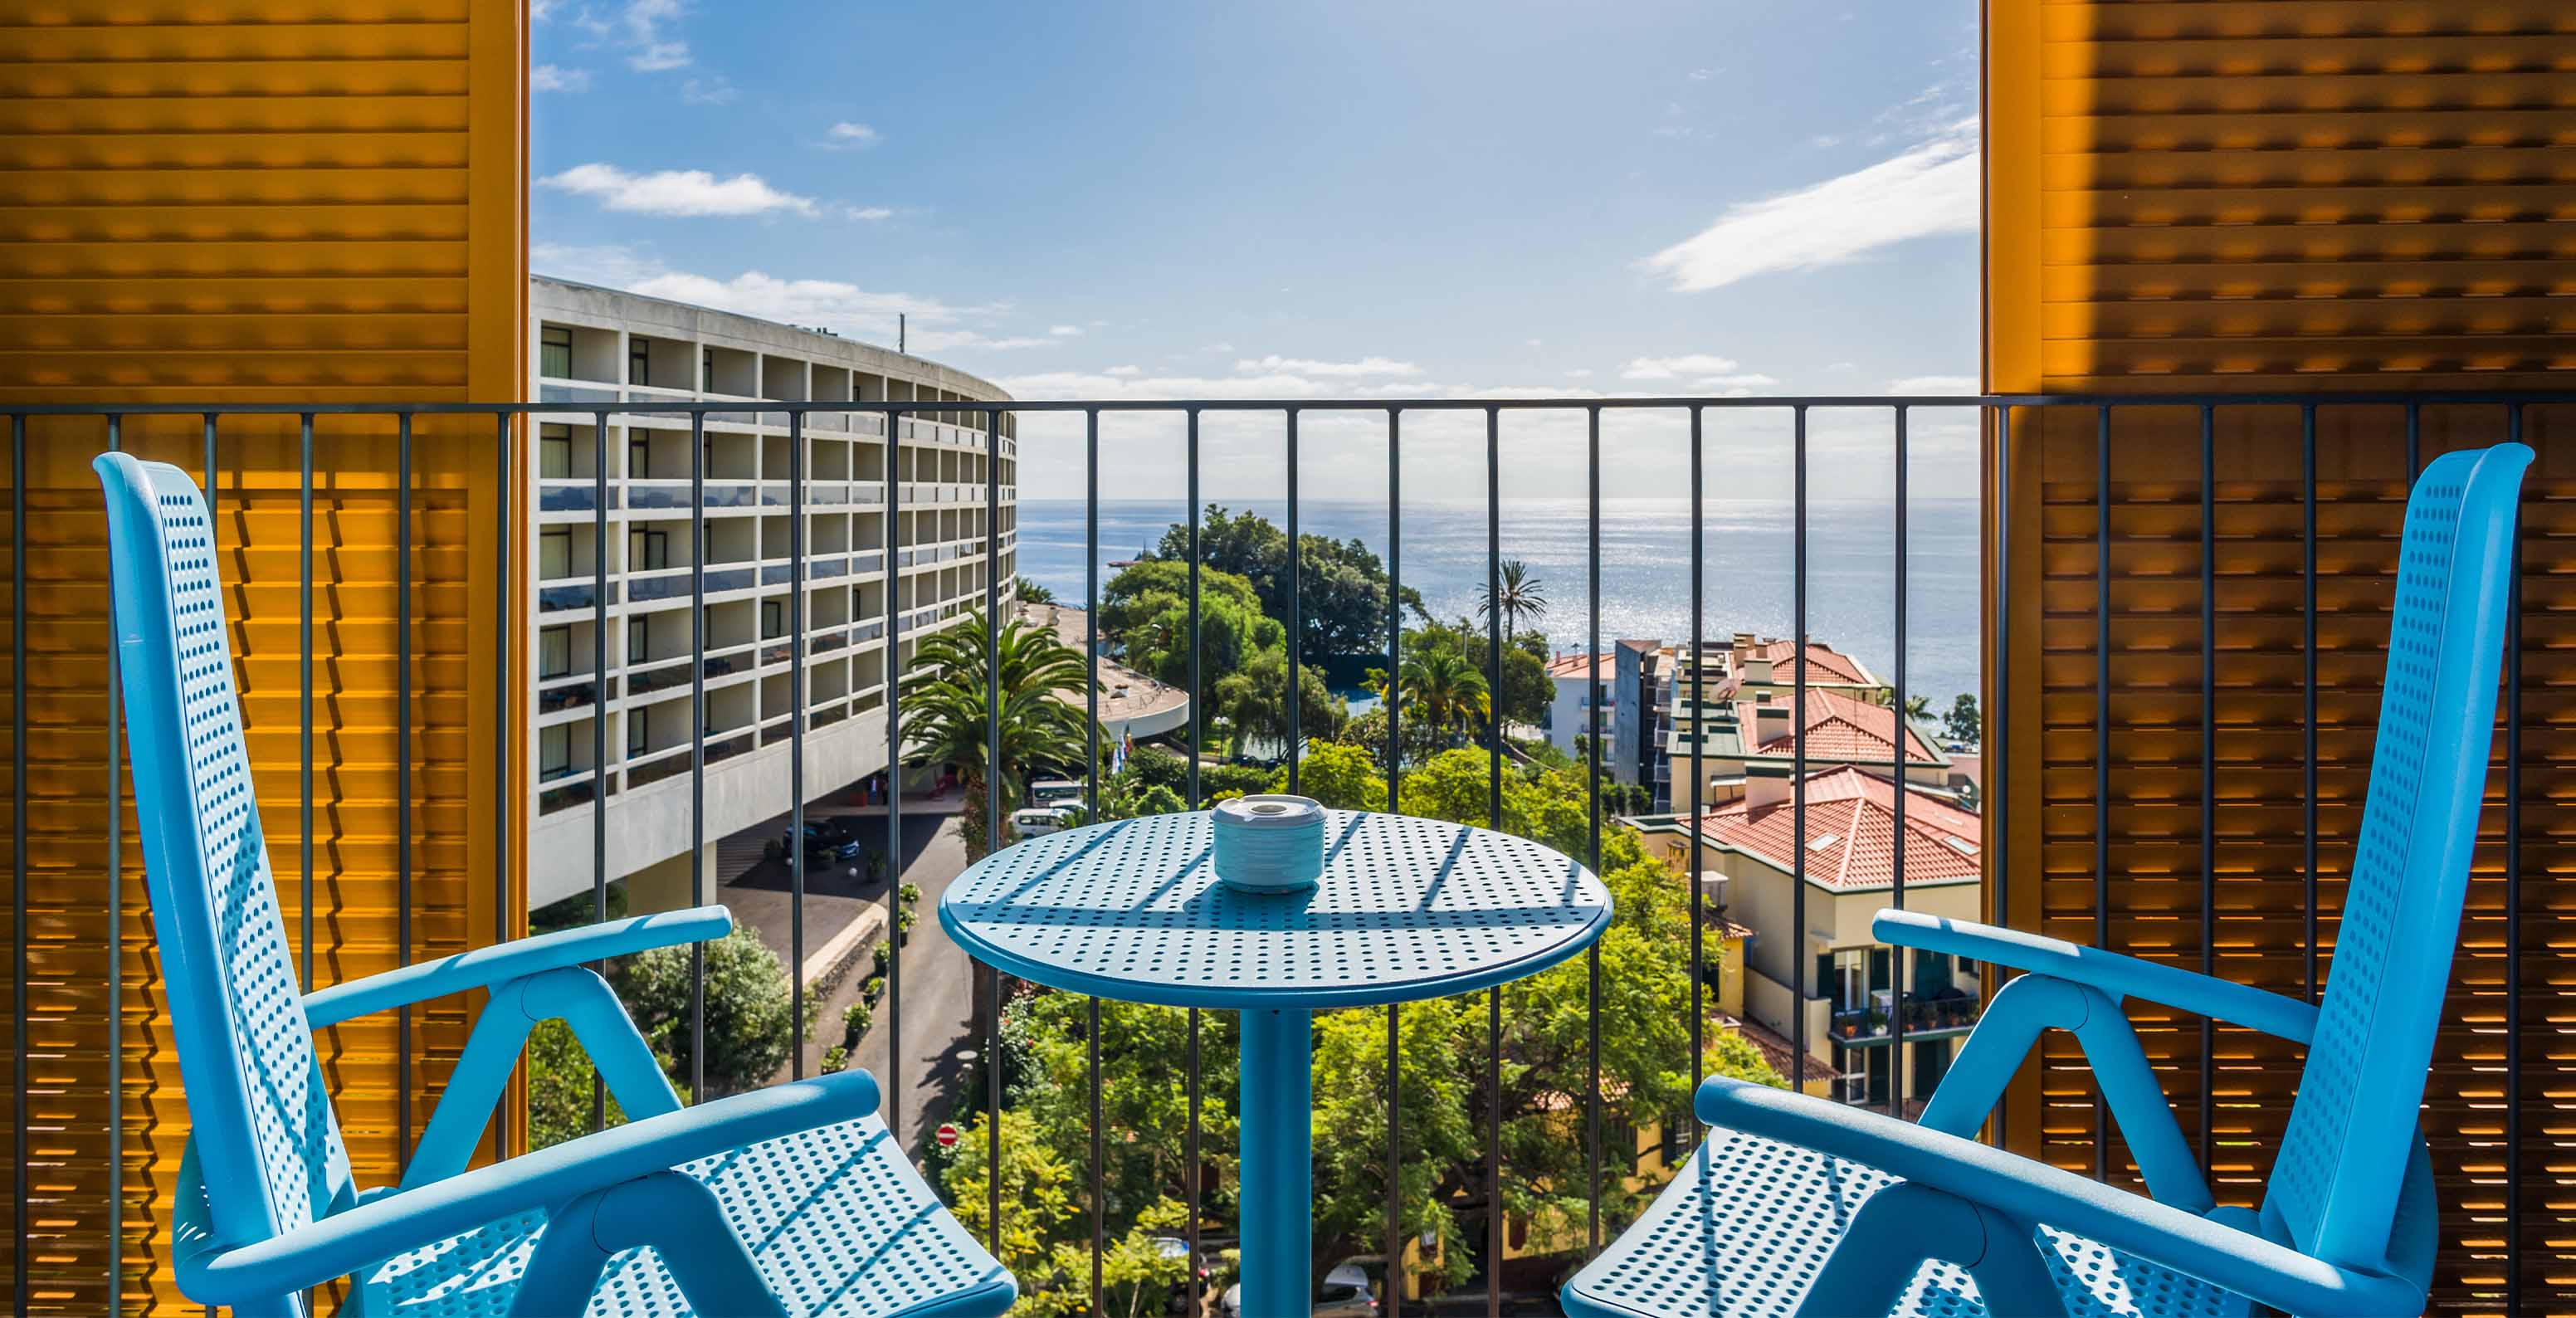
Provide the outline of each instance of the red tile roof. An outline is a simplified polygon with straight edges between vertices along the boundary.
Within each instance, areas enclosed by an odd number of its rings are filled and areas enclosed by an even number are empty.
[[[1856,660],[1820,642],[1810,641],[1805,648],[1809,682],[1868,684],[1872,681],[1860,668]],[[1736,650],[1735,659],[1739,669],[1746,660],[1763,660],[1772,663],[1775,682],[1785,684],[1796,681],[1789,664],[1797,644],[1791,639],[1772,639]]]
[[[1775,1072],[1788,1080],[1794,1045],[1792,1041],[1756,1021],[1719,1012],[1714,1014],[1721,1027],[1733,1030],[1757,1048]],[[1838,1074],[1829,1063],[1809,1051],[1802,1059],[1803,1081],[1811,1083],[1836,1079]]]
[[[1863,892],[1893,887],[1895,845],[1894,788],[1886,778],[1849,766],[1840,766],[1811,773],[1805,780],[1805,881],[1835,892]],[[1909,787],[1905,815],[1904,867],[1908,885],[1971,882],[1979,878],[1980,817],[1932,793]],[[1702,815],[1701,830],[1712,842],[1750,854],[1784,872],[1796,872],[1793,798],[1756,807],[1742,800]]]
[[[1806,742],[1810,760],[1875,762],[1883,764],[1893,760],[1893,739],[1897,718],[1894,709],[1820,688],[1811,688],[1806,695]],[[1915,763],[1939,763],[1938,758],[1916,730],[1906,727],[1907,761]],[[1753,754],[1786,757],[1794,755],[1796,738],[1785,734],[1754,745]],[[1754,727],[1756,703],[1738,700],[1736,710],[1739,726],[1750,732]]]
[[[1580,679],[1586,676],[1587,657],[1580,654],[1560,656],[1548,664],[1549,677],[1559,679]],[[1605,680],[1611,677],[1610,667],[1612,658],[1610,654],[1606,653],[1591,657],[1590,663],[1596,666]]]

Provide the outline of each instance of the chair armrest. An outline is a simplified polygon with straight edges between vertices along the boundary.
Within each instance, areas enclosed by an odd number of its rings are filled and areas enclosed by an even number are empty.
[[[320,1029],[360,1016],[455,993],[486,988],[510,979],[655,948],[722,937],[733,927],[728,909],[719,904],[624,919],[497,944],[339,984],[302,998],[311,1028]]]
[[[348,1275],[384,1258],[446,1239],[514,1214],[553,1208],[590,1191],[613,1186],[703,1157],[866,1115],[879,1105],[879,1088],[871,1075],[854,1070],[747,1093],[630,1123],[423,1185],[368,1199],[339,1213],[261,1242],[233,1248],[208,1242],[178,1258],[179,1283],[190,1298],[211,1305],[242,1304],[290,1293]]]
[[[2312,1041],[2318,1013],[2316,1007],[2289,997],[2139,959],[2021,931],[1891,909],[1881,911],[1873,922],[1873,935],[1879,942],[1993,962],[2096,988],[2114,998],[2134,997],[2253,1029],[2301,1044]]]
[[[1704,1122],[1847,1158],[2001,1212],[2014,1219],[2056,1226],[2291,1313],[2364,1316],[2419,1312],[2427,1297],[2420,1288],[2398,1277],[2341,1268],[2246,1231],[1968,1140],[1848,1106],[1721,1077],[1706,1080],[1696,1095],[1696,1114]]]

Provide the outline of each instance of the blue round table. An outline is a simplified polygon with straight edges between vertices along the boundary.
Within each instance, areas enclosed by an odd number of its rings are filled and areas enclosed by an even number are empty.
[[[942,927],[974,956],[1012,975],[1063,990],[1140,1003],[1238,1010],[1241,1017],[1241,1203],[1243,1312],[1270,1318],[1311,1308],[1311,1010],[1426,1000],[1488,987],[1548,968],[1590,945],[1612,917],[1608,891],[1583,865],[1534,842],[1486,830],[1395,815],[1331,811],[1325,822],[1326,872],[1317,888],[1289,894],[1246,894],[1219,883],[1212,867],[1213,827],[1209,813],[1172,814],[1093,825],[1018,843],[983,859],[950,884],[940,905]]]

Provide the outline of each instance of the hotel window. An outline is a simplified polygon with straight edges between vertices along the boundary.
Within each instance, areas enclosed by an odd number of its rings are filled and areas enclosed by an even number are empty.
[[[540,733],[540,779],[551,779],[571,773],[571,728],[569,724],[557,724],[541,728]]]
[[[549,529],[540,533],[540,579],[555,579],[571,575],[571,538],[569,529]]]
[[[628,384],[650,385],[650,340],[642,337],[630,337],[628,352]]]
[[[641,617],[628,619],[626,662],[630,665],[647,662],[649,658],[649,619]]]
[[[626,712],[626,754],[630,757],[643,754],[649,745],[649,708],[636,708]]]
[[[539,440],[540,476],[546,478],[568,478],[573,474],[570,469],[570,443],[569,426],[561,424],[544,424],[539,427]]]
[[[763,600],[761,607],[762,639],[773,639],[785,633],[786,626],[785,619],[786,602],[782,600]]]
[[[628,443],[628,464],[627,477],[635,479],[649,479],[652,475],[650,455],[650,436],[630,436]]]
[[[668,568],[668,532],[654,530],[630,532],[629,571],[648,571]]]
[[[698,389],[703,392],[713,391],[715,378],[714,358],[712,348],[703,348],[701,358],[701,376]]]
[[[572,331],[569,327],[549,325],[541,329],[540,375],[547,378],[570,378],[572,374]]]
[[[540,680],[570,676],[571,669],[570,626],[558,626],[540,629]]]

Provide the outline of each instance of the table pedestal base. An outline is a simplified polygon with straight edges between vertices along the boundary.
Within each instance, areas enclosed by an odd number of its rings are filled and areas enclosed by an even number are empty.
[[[1304,1009],[1253,1009],[1240,1012],[1240,1165],[1242,1318],[1293,1318],[1311,1313],[1312,1282],[1311,1013]]]

